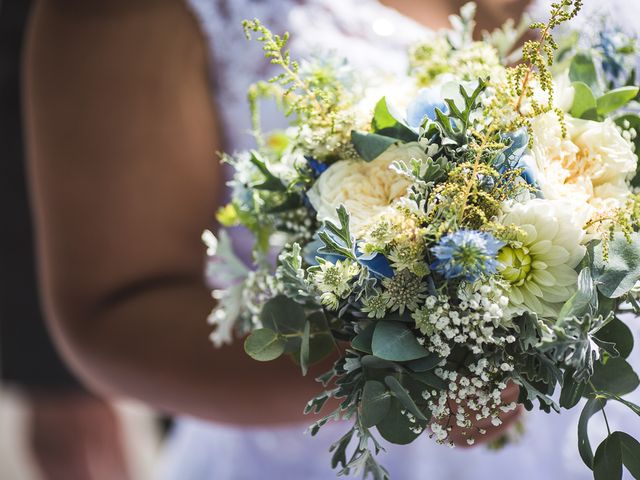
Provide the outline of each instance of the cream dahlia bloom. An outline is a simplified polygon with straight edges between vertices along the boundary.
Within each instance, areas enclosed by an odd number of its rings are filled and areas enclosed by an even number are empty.
[[[563,303],[576,291],[578,273],[574,270],[587,252],[583,243],[586,235],[581,226],[584,222],[565,202],[542,199],[535,199],[524,203],[519,203],[505,208],[507,212],[501,220],[502,225],[515,225],[524,232],[518,240],[502,248],[498,254],[499,272],[510,285],[507,294],[511,307],[515,312],[532,311],[545,318],[556,318]]]
[[[308,198],[317,212],[318,221],[337,220],[336,209],[343,204],[350,215],[351,232],[359,236],[379,217],[392,209],[392,205],[406,194],[411,182],[390,169],[391,162],[402,160],[408,161],[413,158],[426,158],[423,148],[417,142],[392,146],[370,163],[359,160],[347,160],[334,163],[322,174],[308,193]]]
[[[577,119],[566,115],[567,137],[562,139],[562,129],[554,112],[541,115],[532,121],[534,139],[532,157],[535,175],[544,198],[568,201],[589,219],[595,215],[623,205],[631,192],[626,181],[635,173],[637,160],[629,142],[625,140],[612,121],[599,122]]]

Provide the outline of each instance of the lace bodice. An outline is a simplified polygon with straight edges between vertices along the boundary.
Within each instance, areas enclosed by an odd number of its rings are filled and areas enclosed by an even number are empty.
[[[348,59],[351,64],[366,68],[383,68],[388,71],[402,71],[407,65],[406,47],[428,34],[428,30],[406,17],[374,0],[311,0],[304,2],[297,0],[191,0],[192,5],[210,42],[212,59],[212,79],[219,113],[221,117],[228,149],[241,149],[252,145],[252,139],[249,133],[250,119],[246,95],[248,86],[253,82],[269,78],[274,70],[265,60],[259,42],[247,42],[241,27],[242,19],[257,17],[275,33],[291,32],[291,52],[298,57],[321,51],[332,51]],[[279,117],[265,105],[264,118],[271,128]]]

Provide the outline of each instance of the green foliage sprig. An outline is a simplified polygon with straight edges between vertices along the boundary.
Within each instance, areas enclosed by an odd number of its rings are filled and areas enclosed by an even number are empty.
[[[297,91],[302,93],[291,106],[292,109],[308,112],[323,111],[322,98],[318,91],[314,91],[307,81],[300,76],[300,64],[291,58],[290,51],[287,47],[290,33],[286,32],[282,35],[274,34],[257,19],[243,20],[242,25],[246,36],[250,41],[252,32],[258,34],[258,41],[262,43],[263,50],[267,59],[273,64],[281,67],[283,72],[270,79],[269,82],[279,84],[283,89],[282,96],[288,96]]]
[[[554,107],[554,95],[553,78],[550,68],[553,64],[555,53],[559,47],[552,35],[552,30],[562,24],[574,18],[582,8],[582,0],[563,0],[552,4],[550,17],[547,23],[539,22],[531,24],[530,29],[540,31],[540,36],[538,40],[528,40],[523,47],[521,63],[507,70],[507,87],[504,92],[498,92],[494,105],[510,105],[516,114],[509,123],[507,130],[515,130],[525,126],[531,135],[531,126],[530,119],[553,110],[558,116],[564,137],[566,133],[566,126],[564,120],[564,113],[559,109]],[[547,94],[547,101],[543,104],[536,100],[532,83],[535,79],[540,89]],[[496,112],[492,113],[495,118],[508,117],[507,112]],[[528,109],[524,110],[525,100],[528,105]]]

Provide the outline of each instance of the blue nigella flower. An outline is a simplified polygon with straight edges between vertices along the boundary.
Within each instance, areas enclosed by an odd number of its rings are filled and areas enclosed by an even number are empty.
[[[412,127],[418,129],[427,117],[431,120],[436,120],[436,108],[437,108],[446,113],[448,109],[447,105],[441,97],[441,92],[439,88],[423,88],[418,93],[417,98],[407,107],[407,123]]]
[[[447,279],[458,278],[472,282],[476,280],[483,274],[494,274],[498,266],[496,258],[499,250],[505,244],[488,233],[474,230],[462,229],[442,237],[436,246],[431,249],[435,259],[430,268],[440,273]]]

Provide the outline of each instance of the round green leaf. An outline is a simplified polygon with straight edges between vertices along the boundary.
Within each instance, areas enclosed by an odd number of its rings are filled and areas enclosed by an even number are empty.
[[[383,383],[374,380],[370,380],[365,383],[362,395],[361,414],[362,421],[365,427],[369,428],[374,426],[382,420],[388,413],[391,403],[391,395]]]
[[[575,92],[573,106],[572,104],[570,115],[576,118],[581,118],[592,117],[597,114],[596,112],[597,104],[596,99],[590,87],[583,82],[573,82],[573,87]]]
[[[606,115],[622,107],[635,98],[638,94],[638,87],[632,86],[626,86],[610,91],[597,99],[597,111],[599,115]]]
[[[595,334],[598,339],[607,342],[613,343],[622,358],[628,358],[633,348],[634,342],[634,338],[632,332],[626,324],[618,318],[615,318]]]
[[[385,378],[385,382],[390,389],[403,406],[416,417],[421,420],[426,421],[428,420],[424,414],[417,406],[403,385],[393,376],[390,375]]]
[[[620,442],[618,437],[611,435],[602,442],[597,449],[594,458],[593,471],[595,480],[622,480],[622,454]]]
[[[302,306],[296,302],[284,296],[280,295],[271,299],[265,303],[260,314],[260,318],[264,327],[284,336],[285,346],[285,351],[289,353],[299,351],[301,344],[301,339],[303,335],[306,322],[305,312]]]
[[[624,395],[633,391],[639,386],[640,380],[630,364],[620,357],[615,358],[610,358],[604,363],[596,363],[591,381],[596,390],[607,392],[617,395]]]
[[[617,437],[620,443],[622,455],[622,462],[635,479],[640,479],[640,444],[636,439],[625,433],[617,431],[611,435]]]
[[[351,141],[356,151],[362,159],[368,162],[372,161],[386,151],[390,146],[399,141],[398,139],[373,133],[363,133],[355,131],[351,131]]]
[[[275,359],[284,353],[285,347],[284,341],[280,338],[276,332],[266,328],[262,328],[254,331],[247,337],[244,343],[245,352],[254,359],[260,361],[270,361]]]
[[[370,354],[372,353],[372,347],[371,347],[373,335],[376,326],[376,322],[372,322],[372,323],[359,333],[354,338],[351,343],[353,348],[362,352]]]
[[[397,399],[393,398],[387,415],[376,426],[377,430],[383,438],[391,443],[402,445],[411,443],[419,434],[414,433],[410,428],[417,426],[409,421],[407,416],[401,413],[404,408]]]
[[[374,355],[385,360],[396,361],[408,361],[429,356],[431,353],[419,344],[415,336],[409,327],[403,323],[397,322],[380,321],[376,325],[372,341],[372,350]]]
[[[409,369],[415,372],[425,372],[434,369],[444,359],[435,353],[430,353],[429,356],[416,360],[409,362],[407,366]]]
[[[595,66],[591,56],[583,53],[578,53],[573,59],[570,65],[569,77],[573,82],[580,81],[592,88],[596,88],[598,84],[598,80]]]
[[[630,290],[640,278],[640,233],[631,233],[631,241],[628,241],[624,234],[617,232],[609,243],[608,259],[604,260],[602,241],[593,248],[593,260],[592,273],[600,292],[608,298],[619,298]]]

